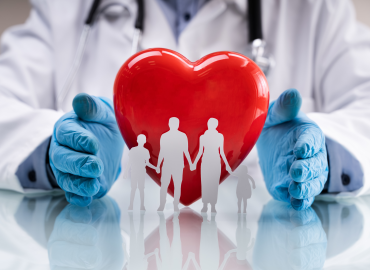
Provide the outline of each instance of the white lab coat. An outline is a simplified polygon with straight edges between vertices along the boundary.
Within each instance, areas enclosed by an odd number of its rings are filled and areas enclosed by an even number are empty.
[[[109,6],[113,0],[103,0],[99,8],[102,12],[90,33],[80,69],[72,88],[61,107],[57,108],[55,100],[71,67],[85,19],[93,0],[31,0],[33,8],[27,23],[8,29],[2,37],[0,63],[0,188],[24,192],[15,174],[20,163],[44,140],[51,135],[54,124],[62,114],[56,110],[71,111],[71,101],[77,93],[83,92],[112,98],[113,83],[118,69],[130,55],[136,9],[135,0],[118,0],[125,8],[120,11]],[[297,88],[303,97],[303,109],[321,128],[326,135],[341,144],[358,159],[364,172],[364,188],[349,194],[340,194],[336,196],[357,196],[370,191],[370,100],[370,30],[356,22],[353,8],[349,0],[302,1],[290,0],[263,0],[263,29],[268,48],[277,63],[268,78],[272,100],[276,99],[287,88]],[[203,6],[180,36],[177,44],[164,15],[155,0],[146,0],[144,34],[139,48],[163,47],[175,50],[194,61],[214,51],[227,50],[245,53],[247,48],[246,5],[244,0],[212,0]]]

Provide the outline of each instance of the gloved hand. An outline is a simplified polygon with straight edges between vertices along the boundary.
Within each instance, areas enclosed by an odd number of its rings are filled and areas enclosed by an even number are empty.
[[[328,176],[328,165],[324,134],[319,127],[302,112],[299,111],[302,101],[301,97],[298,91],[294,89],[284,91],[278,99],[270,104],[266,121],[261,134],[257,142],[257,147],[259,160],[266,185],[269,192],[276,200],[290,202],[294,209],[299,210],[307,209],[313,202],[315,196],[321,193]]]
[[[49,150],[49,162],[55,176],[58,184],[65,192],[67,201],[74,205],[85,206],[91,204],[92,200],[104,196],[109,190],[117,178],[121,170],[121,159],[123,151],[124,142],[117,125],[113,109],[112,101],[106,98],[101,98],[82,93],[77,95],[73,101],[73,107],[74,111],[67,113],[56,122],[54,129]]]
[[[327,237],[320,220],[315,212],[311,207],[302,211],[295,211],[289,204],[272,200],[264,206],[258,225],[258,229],[253,254],[253,269],[296,270],[322,269],[326,258],[327,242]]]
[[[89,207],[81,207],[69,204],[62,210],[56,219],[53,230],[48,241],[48,246],[47,246],[51,269],[86,269],[103,270],[107,269],[112,270],[121,270],[124,265],[124,257],[123,242],[119,223],[120,219],[120,211],[115,201],[107,196],[105,198],[93,201]]]

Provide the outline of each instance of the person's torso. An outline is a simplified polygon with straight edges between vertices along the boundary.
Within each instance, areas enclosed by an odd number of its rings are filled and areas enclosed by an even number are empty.
[[[222,143],[222,135],[216,131],[212,132],[208,131],[206,131],[202,138],[203,143],[204,147],[204,150],[202,159],[203,161],[211,159],[214,160],[219,160],[220,158],[220,147]]]
[[[145,162],[147,159],[149,154],[147,149],[146,149],[142,147],[132,147],[129,153],[130,162],[131,162],[132,169],[137,170],[145,170],[146,162]]]
[[[187,138],[185,134],[177,130],[172,131],[170,130],[162,135],[161,140],[161,147],[160,151],[163,153],[164,157],[164,161],[163,166],[169,167],[178,166],[184,166],[184,146],[186,143]]]
[[[313,95],[313,71],[314,63],[313,58],[315,46],[315,30],[311,21],[315,16],[314,2],[285,0],[280,1],[266,0],[263,3],[263,30],[268,49],[276,62],[268,77],[271,100],[276,99],[280,93],[289,88],[296,87],[303,96],[303,110],[307,112],[314,110]],[[225,50],[234,51],[248,55],[248,36],[245,1],[239,0],[211,0],[202,7],[180,35],[177,44],[173,33],[163,13],[156,0],[145,0],[145,11],[144,32],[139,45],[140,50],[156,47],[163,47],[178,51],[190,60],[194,61],[212,52]],[[113,0],[103,0],[99,8],[100,14],[89,35],[81,65],[73,85],[62,106],[64,111],[69,111],[74,97],[77,93],[87,92],[93,95],[112,98],[114,80],[119,69],[126,59],[130,57],[132,38],[134,30],[134,22],[136,18],[136,5],[134,0],[124,0],[114,1],[122,4],[122,10],[112,15],[110,11]],[[63,0],[49,1],[51,22],[50,26],[53,36],[52,43],[55,61],[55,91],[59,92],[72,65],[85,18],[92,4],[92,0],[73,1],[67,3]],[[46,98],[40,95],[39,100]]]

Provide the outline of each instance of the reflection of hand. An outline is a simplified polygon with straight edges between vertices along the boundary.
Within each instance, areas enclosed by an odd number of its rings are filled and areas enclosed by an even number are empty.
[[[259,221],[253,260],[257,269],[274,269],[278,270],[282,269],[286,270],[295,269],[295,270],[302,269],[322,269],[326,256],[327,238],[322,226],[321,222],[315,212],[311,207],[302,211],[296,211],[287,203],[272,200],[265,205]]]
[[[196,164],[190,164],[190,170],[192,171],[196,170]]]
[[[160,168],[158,167],[156,167],[156,173],[159,174],[160,172]]]
[[[119,175],[121,168],[121,159],[123,151],[124,142],[119,130],[115,117],[112,101],[106,98],[102,98],[91,96],[87,94],[78,94],[73,101],[73,110],[67,113],[59,119],[55,125],[50,144],[49,153],[50,166],[61,189],[64,190],[67,201],[74,205],[85,206],[89,205],[93,199],[101,198],[107,193]]]
[[[328,176],[328,164],[325,143],[325,136],[317,124],[310,119],[303,113],[299,111],[302,103],[302,98],[297,90],[291,89],[282,93],[278,99],[270,105],[264,128],[257,142],[257,148],[261,167],[268,191],[276,199],[282,201],[290,202],[296,210],[300,210],[308,208],[313,202],[315,196],[321,193]]]
[[[119,210],[115,202],[109,196],[99,200],[94,200],[89,207],[80,207],[72,205],[67,205],[59,215],[55,222],[53,231],[49,239],[48,246],[48,251],[51,269],[58,267],[65,269],[110,269],[114,270],[123,268],[123,257],[122,240],[119,226],[120,214]]]

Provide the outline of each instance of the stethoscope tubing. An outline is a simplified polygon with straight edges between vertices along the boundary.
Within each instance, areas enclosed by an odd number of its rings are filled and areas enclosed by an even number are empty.
[[[87,17],[82,31],[75,56],[70,70],[65,80],[61,90],[57,95],[56,102],[57,109],[60,109],[65,98],[72,86],[81,64],[90,30],[92,27],[98,16],[98,9],[101,3],[101,0],[94,0]],[[256,41],[260,41],[263,42],[262,25],[262,19],[261,0],[248,0],[248,11],[247,16],[250,18],[247,20],[249,31],[249,42],[252,43]],[[144,0],[136,0],[137,4],[137,16],[135,22],[135,26],[132,44],[131,54],[133,55],[137,52],[140,38],[144,30],[144,21],[145,15]]]

